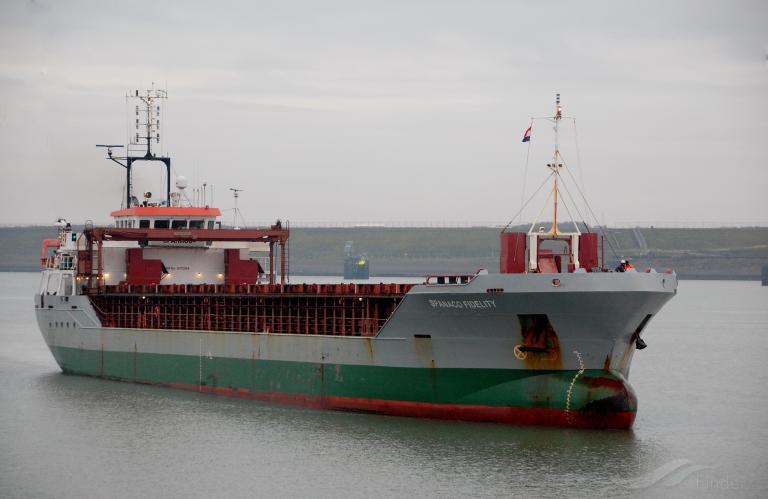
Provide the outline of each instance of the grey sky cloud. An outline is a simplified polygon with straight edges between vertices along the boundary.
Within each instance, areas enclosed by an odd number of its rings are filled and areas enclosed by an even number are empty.
[[[58,2],[39,0],[0,3],[0,169],[3,179],[0,200],[0,223],[46,223],[58,217],[104,222],[121,201],[123,171],[106,161],[94,143],[126,141],[125,91],[155,84],[169,89],[163,133],[177,173],[216,185],[216,204],[229,209],[228,186],[245,188],[240,205],[248,221],[264,221],[280,217],[298,221],[462,222],[509,220],[519,207],[526,148],[519,140],[531,117],[552,114],[554,92],[562,92],[566,114],[578,117],[579,156],[570,130],[563,132],[563,155],[585,181],[590,202],[603,222],[768,223],[768,169],[764,149],[768,132],[767,4],[758,1],[718,2],[326,2]],[[528,175],[529,193],[545,175],[552,130],[536,122]],[[138,187],[159,185],[160,173],[149,166],[140,168]],[[532,219],[541,205],[534,202],[523,218]]]

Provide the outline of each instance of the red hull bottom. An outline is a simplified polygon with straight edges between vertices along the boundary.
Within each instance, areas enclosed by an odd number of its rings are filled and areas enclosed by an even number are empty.
[[[607,412],[568,410],[547,408],[486,406],[480,405],[442,404],[409,401],[385,400],[331,396],[312,396],[279,392],[253,392],[248,390],[180,384],[162,385],[174,388],[257,400],[261,401],[320,409],[373,413],[385,415],[478,422],[489,422],[516,425],[531,425],[582,428],[627,429],[631,427],[636,416],[635,411]]]

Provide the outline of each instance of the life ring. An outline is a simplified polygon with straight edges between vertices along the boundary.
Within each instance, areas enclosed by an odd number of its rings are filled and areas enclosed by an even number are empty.
[[[520,360],[524,360],[527,358],[528,352],[520,350],[521,345],[515,345],[514,350],[514,354],[516,358]]]

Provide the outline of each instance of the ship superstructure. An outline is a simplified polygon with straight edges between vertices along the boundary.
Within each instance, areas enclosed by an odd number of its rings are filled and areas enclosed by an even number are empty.
[[[171,179],[170,158],[155,156],[148,144],[144,156],[113,157],[111,145],[107,156],[127,168],[127,188],[123,208],[112,213],[114,224],[105,228],[88,225],[78,234],[62,220],[58,239],[44,241],[42,282],[35,298],[37,321],[48,346],[64,372],[323,408],[375,412],[384,414],[529,424],[627,428],[634,419],[638,402],[627,380],[636,343],[652,317],[676,293],[677,279],[674,273],[609,272],[598,250],[601,237],[587,230],[560,231],[556,213],[551,229],[501,233],[500,273],[428,276],[422,284],[385,283],[289,284],[289,227],[280,221],[265,228],[224,227],[219,209],[185,199],[183,179],[157,200],[148,192],[140,202],[131,190],[131,165],[140,159],[163,162]],[[559,192],[557,145],[552,165],[555,199]],[[143,98],[136,114],[153,117],[142,105],[157,109],[155,99]],[[155,133],[147,126],[147,145]]]

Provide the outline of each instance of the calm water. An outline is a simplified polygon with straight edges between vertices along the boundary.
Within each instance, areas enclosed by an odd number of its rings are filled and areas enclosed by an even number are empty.
[[[317,411],[159,388],[61,375],[34,323],[32,296],[38,275],[0,273],[0,497],[342,497],[468,497],[480,496],[529,497],[755,497],[768,495],[768,290],[754,282],[681,282],[679,294],[650,325],[644,336],[650,346],[635,356],[630,379],[640,399],[639,415],[632,431],[594,431],[502,426]]]

